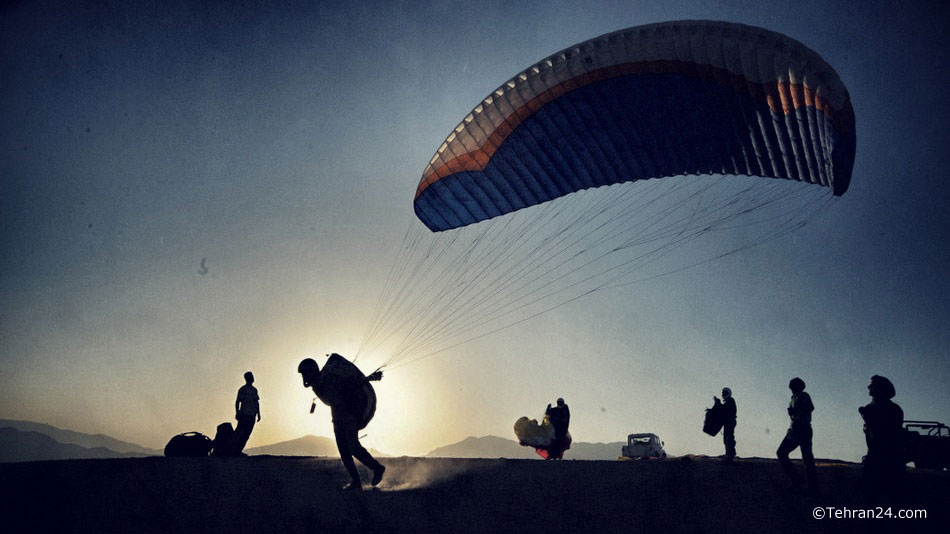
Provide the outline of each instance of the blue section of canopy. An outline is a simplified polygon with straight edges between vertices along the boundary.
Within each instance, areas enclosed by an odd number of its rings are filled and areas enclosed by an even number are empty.
[[[565,94],[524,120],[497,150],[483,172],[465,171],[447,176],[431,184],[415,201],[415,213],[432,231],[441,231],[478,222],[587,188],[637,180],[682,175],[725,174],[783,178],[834,187],[836,196],[846,191],[854,159],[854,131],[841,140],[823,111],[805,106],[786,114],[772,110],[766,101],[755,101],[749,94],[705,79],[670,73],[629,75],[597,82]]]

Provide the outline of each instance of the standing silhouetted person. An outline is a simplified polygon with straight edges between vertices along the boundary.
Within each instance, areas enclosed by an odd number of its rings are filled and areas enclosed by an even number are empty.
[[[791,380],[788,387],[792,392],[791,400],[787,411],[790,417],[791,423],[786,435],[776,452],[782,467],[791,480],[794,487],[801,487],[801,477],[795,470],[789,458],[789,453],[795,449],[800,447],[806,475],[808,488],[811,492],[817,491],[817,482],[814,458],[812,448],[812,438],[811,415],[814,409],[810,396],[805,391],[805,382],[800,378],[796,377]]]
[[[555,440],[562,440],[567,433],[570,420],[570,411],[563,398],[558,398],[554,407],[548,404],[544,415],[548,416],[551,423],[555,430]]]
[[[343,490],[362,490],[361,480],[353,459],[355,457],[373,472],[372,485],[377,486],[382,478],[385,469],[359,442],[358,431],[367,425],[375,410],[375,394],[367,382],[381,380],[382,371],[376,371],[368,377],[364,376],[356,366],[341,356],[334,353],[329,358],[322,372],[316,362],[309,358],[302,360],[298,366],[298,371],[302,376],[304,387],[310,387],[321,401],[330,407],[335,439],[342,462],[351,478],[351,482],[345,486]]]
[[[895,387],[886,377],[873,375],[868,386],[868,393],[872,400],[868,405],[858,408],[864,422],[864,430],[868,451],[864,459],[864,479],[870,493],[877,495],[887,495],[896,491],[904,472],[906,463],[903,452],[903,412],[899,405],[890,400],[896,395]]]
[[[730,388],[724,387],[721,392],[723,397],[721,404],[717,397],[713,397],[715,405],[713,409],[719,409],[723,423],[722,433],[725,450],[725,455],[724,460],[731,463],[736,456],[736,451],[735,428],[737,424],[737,407]]]
[[[555,433],[555,437],[550,449],[548,459],[561,459],[566,448],[565,438],[567,434],[570,421],[570,411],[563,398],[558,398],[554,407],[548,404],[545,413],[546,416],[554,428]]]
[[[237,425],[232,445],[233,449],[233,454],[240,454],[245,446],[252,432],[256,422],[261,420],[260,414],[258,390],[252,385],[254,381],[254,375],[249,371],[244,374],[246,384],[240,387],[238,391],[235,406]]]

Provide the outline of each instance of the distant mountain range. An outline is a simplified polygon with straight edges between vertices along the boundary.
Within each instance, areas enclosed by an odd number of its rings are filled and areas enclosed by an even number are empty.
[[[164,455],[162,450],[150,449],[101,434],[87,434],[58,428],[42,423],[0,419],[0,462],[11,462],[45,460],[158,456]],[[481,437],[469,437],[457,443],[437,448],[428,453],[426,457],[539,459],[533,448],[521,446],[512,440],[490,435]],[[304,456],[337,457],[338,453],[334,438],[308,435],[299,438],[244,450],[248,455]],[[616,460],[619,456],[623,442],[607,443],[595,443],[575,442],[565,454],[565,459],[588,460]],[[374,449],[370,449],[371,454],[380,457],[392,456]]]
[[[94,435],[67,430],[36,422],[0,419],[0,462],[13,462],[45,460],[163,456],[164,450],[151,449],[101,434]],[[335,440],[331,438],[309,435],[295,439],[244,450],[249,455],[310,456],[338,457]],[[369,450],[374,456],[385,457],[389,455],[374,449]]]
[[[47,460],[138,457],[143,457],[149,455],[138,453],[123,453],[101,447],[85,447],[78,445],[61,443],[42,433],[31,431],[23,431],[12,428],[0,428],[0,462],[17,462]]]
[[[516,441],[490,435],[481,437],[468,437],[460,442],[435,449],[425,456],[429,457],[478,458],[485,458],[540,459],[533,448],[520,446]],[[564,455],[564,459],[589,460],[616,460],[621,454],[621,448],[626,442],[597,443],[574,442],[571,447]]]
[[[520,446],[516,441],[490,435],[481,437],[475,437],[471,436],[459,442],[434,449],[425,456],[430,457],[471,458],[505,458],[520,459],[539,458],[534,449]]]
[[[101,434],[88,434],[62,429],[41,423],[26,421],[0,419],[0,428],[10,428],[25,432],[34,432],[45,435],[62,444],[71,444],[80,446],[84,448],[103,448],[119,453],[135,453],[140,456],[163,455],[163,450],[149,449],[136,444],[123,441]]]
[[[285,441],[269,445],[245,449],[245,453],[249,455],[307,456],[322,456],[335,457],[339,456],[335,440],[331,438],[312,435],[308,435],[293,440]],[[368,449],[373,456],[383,457],[391,456],[374,449]]]

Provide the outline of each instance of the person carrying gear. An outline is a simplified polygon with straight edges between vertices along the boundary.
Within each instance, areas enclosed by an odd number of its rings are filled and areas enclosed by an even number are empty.
[[[564,442],[567,434],[570,421],[570,411],[563,398],[558,398],[554,407],[548,404],[545,412],[545,416],[553,427],[555,432],[554,440],[549,451],[549,459],[561,459],[565,450],[568,448],[569,444]]]
[[[554,407],[548,404],[545,413],[548,417],[555,430],[555,440],[561,440],[565,436],[568,430],[570,419],[570,411],[563,398],[558,398]]]
[[[883,376],[875,375],[870,378],[868,393],[872,399],[871,403],[858,409],[864,421],[864,430],[868,451],[864,459],[864,477],[868,492],[875,494],[887,494],[895,492],[904,472],[906,463],[903,448],[903,412],[900,406],[891,400],[896,394],[893,384]]]
[[[376,397],[370,381],[379,381],[382,377],[382,371],[377,371],[366,377],[355,365],[338,354],[334,353],[330,355],[322,371],[312,358],[303,359],[298,366],[298,371],[302,376],[304,387],[310,387],[318,398],[330,408],[336,442],[342,462],[351,478],[351,482],[342,488],[346,490],[362,490],[361,480],[353,459],[355,457],[373,472],[372,486],[380,484],[385,469],[359,442],[358,432],[367,425],[375,413]]]
[[[791,400],[787,411],[790,417],[790,426],[785,437],[777,450],[777,455],[783,469],[791,480],[794,487],[801,487],[801,477],[796,472],[789,458],[789,453],[795,449],[800,447],[806,475],[808,491],[813,493],[817,491],[817,481],[815,464],[812,447],[813,434],[811,424],[811,417],[814,407],[808,393],[804,391],[805,383],[801,378],[795,377],[790,381],[788,386],[792,393]]]
[[[723,424],[722,430],[725,449],[724,462],[731,463],[736,456],[736,450],[735,429],[737,422],[737,407],[730,388],[724,387],[721,393],[723,398],[721,402],[717,396],[713,397],[715,405],[712,408],[719,411],[719,416]]]
[[[253,386],[254,378],[253,373],[249,371],[244,374],[246,384],[240,387],[238,391],[235,406],[237,425],[231,445],[231,454],[240,455],[254,429],[255,423],[261,421],[258,390]]]

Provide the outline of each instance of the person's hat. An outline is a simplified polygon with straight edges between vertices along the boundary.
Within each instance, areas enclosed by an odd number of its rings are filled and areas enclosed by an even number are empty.
[[[315,360],[311,358],[306,358],[300,362],[297,369],[298,373],[305,373],[319,371],[319,367]]]

